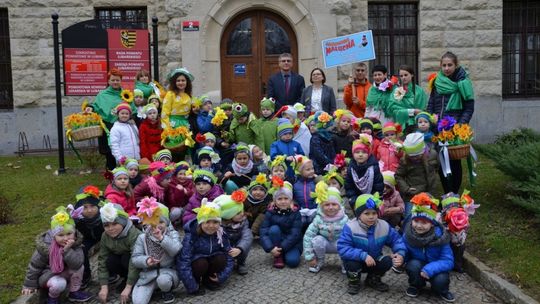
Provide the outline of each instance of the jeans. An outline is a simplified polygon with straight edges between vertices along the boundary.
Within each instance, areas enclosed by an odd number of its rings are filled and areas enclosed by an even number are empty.
[[[413,259],[407,262],[406,267],[406,271],[409,278],[408,281],[409,285],[415,287],[419,289],[425,286],[427,280],[420,276],[422,269],[427,263],[422,261]],[[439,294],[446,294],[449,289],[449,272],[442,272],[435,275],[429,279],[431,285],[431,289]]]
[[[391,268],[393,264],[390,256],[382,256],[374,260],[376,261],[376,265],[372,267],[368,267],[364,261],[348,260],[343,260],[343,264],[347,272],[365,272],[369,274],[373,274],[382,276]]]
[[[282,251],[282,256],[284,257],[284,261],[287,266],[293,268],[297,267],[300,264],[301,250],[296,246],[286,252]],[[269,237],[274,245],[274,246],[281,247],[281,243],[284,238],[281,231],[280,227],[276,225],[272,225],[269,230]]]

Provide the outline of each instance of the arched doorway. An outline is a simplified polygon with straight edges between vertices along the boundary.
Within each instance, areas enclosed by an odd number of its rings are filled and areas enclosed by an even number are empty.
[[[221,64],[221,86],[222,98],[230,98],[236,101],[246,103],[251,111],[255,113],[259,113],[259,101],[266,93],[266,82],[271,75],[279,71],[278,62],[278,55],[286,52],[292,54],[295,61],[293,69],[297,73],[298,61],[298,49],[296,36],[289,23],[277,14],[267,11],[258,10],[242,13],[232,19],[226,27],[221,38],[220,48]]]

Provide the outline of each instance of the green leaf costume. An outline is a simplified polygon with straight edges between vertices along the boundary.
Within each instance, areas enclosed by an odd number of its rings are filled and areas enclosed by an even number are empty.
[[[388,111],[394,121],[398,123],[405,128],[410,125],[414,125],[415,123],[414,115],[410,116],[409,113],[409,109],[416,109],[425,110],[427,105],[427,96],[424,91],[421,87],[413,83],[409,83],[407,89],[406,93],[401,100],[397,100],[394,95],[394,93],[391,94],[389,100]],[[394,91],[398,88],[396,87]]]

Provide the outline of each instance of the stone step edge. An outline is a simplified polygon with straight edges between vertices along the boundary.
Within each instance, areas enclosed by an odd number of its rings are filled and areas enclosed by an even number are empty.
[[[490,292],[506,303],[527,304],[540,304],[540,303],[524,293],[520,288],[497,275],[492,269],[478,259],[467,252],[464,252],[464,268],[468,274]]]

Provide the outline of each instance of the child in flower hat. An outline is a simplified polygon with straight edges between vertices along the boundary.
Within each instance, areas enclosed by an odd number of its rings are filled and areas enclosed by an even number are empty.
[[[378,160],[382,171],[390,171],[395,172],[399,165],[399,161],[403,155],[402,149],[403,145],[402,141],[399,139],[401,132],[401,126],[392,122],[388,122],[384,125],[382,130],[384,137],[379,143],[375,156]]]
[[[178,273],[189,295],[190,294],[203,294],[204,290],[203,286],[210,290],[217,290],[230,277],[234,264],[233,258],[229,254],[231,248],[228,236],[220,225],[221,223],[221,211],[218,205],[204,198],[201,203],[200,207],[194,210],[197,214],[196,219],[184,225],[185,233],[180,254],[176,257],[176,265]]]
[[[406,265],[409,286],[406,291],[406,294],[411,297],[417,297],[420,292],[429,280],[432,290],[447,302],[454,302],[454,296],[449,290],[450,278],[449,273],[453,266],[453,257],[449,242],[450,242],[450,237],[447,231],[437,220],[437,210],[435,206],[431,205],[414,205],[412,209],[411,220],[404,227],[403,239],[404,243],[407,248]]]
[[[286,155],[287,169],[286,173],[288,178],[293,179],[295,175],[293,169],[290,165],[294,160],[294,155],[305,155],[304,151],[301,145],[297,141],[293,140],[293,126],[288,119],[280,118],[278,122],[278,140],[272,143],[270,150],[270,156],[273,161],[278,155]]]
[[[396,182],[393,171],[384,171],[382,173],[384,181],[384,189],[382,197],[383,203],[380,209],[380,218],[388,222],[394,228],[399,225],[404,214],[405,210],[405,205],[403,200],[400,194],[396,188]]]
[[[378,195],[362,194],[355,200],[354,210],[355,218],[347,222],[337,243],[338,251],[346,270],[348,279],[348,293],[353,294],[357,294],[360,289],[361,272],[367,272],[366,285],[378,291],[384,292],[389,290],[389,286],[381,281],[382,276],[393,266],[397,267],[401,266],[406,252],[406,248],[400,236],[386,221],[378,219],[378,212],[382,203]],[[385,245],[391,247],[393,254],[390,256],[383,255],[382,250]]]
[[[246,260],[252,244],[253,236],[248,220],[244,211],[244,203],[247,198],[247,191],[242,189],[234,191],[231,195],[222,195],[216,198],[213,202],[220,206],[222,222],[221,225],[228,236],[232,248],[229,252],[229,255],[236,260],[236,271],[241,275],[246,275],[248,272],[246,264]]]
[[[176,227],[179,222],[181,222],[181,217],[188,202],[190,197],[194,194],[195,186],[192,179],[190,166],[187,162],[182,161],[174,165],[175,167],[168,190],[169,200],[170,220]]]
[[[344,211],[343,202],[339,190],[333,187],[329,187],[323,180],[316,185],[315,191],[316,201],[318,205],[317,214],[305,233],[303,240],[304,252],[304,256],[309,266],[309,271],[315,273],[319,272],[324,263],[326,253],[337,253],[337,240],[341,234],[343,227],[347,222],[348,218]]]
[[[170,203],[171,199],[169,195],[168,189],[174,172],[174,167],[170,165],[165,165],[165,163],[158,161],[151,163],[149,168],[150,172],[150,176],[145,179],[133,190],[134,194],[135,201],[139,202],[145,197],[153,197],[167,205]]]
[[[37,236],[36,241],[36,249],[31,258],[23,285],[22,294],[29,295],[41,288],[48,288],[48,295],[47,304],[54,304],[60,303],[60,297],[66,288],[70,288],[68,297],[70,301],[85,302],[93,297],[89,294],[80,290],[81,282],[84,270],[84,255],[82,247],[82,236],[76,231],[74,222],[65,207],[61,206],[56,209],[56,213],[51,219],[51,225],[49,230]]]
[[[339,109],[334,112],[335,120],[334,126],[331,128],[332,136],[332,141],[334,148],[337,153],[341,151],[345,151],[345,156],[350,157],[352,156],[352,144],[354,140],[353,131],[353,123],[356,119],[351,111],[346,110],[342,109]]]
[[[222,189],[219,184],[216,184],[217,180],[216,176],[212,173],[206,170],[199,170],[194,170],[192,177],[195,184],[195,192],[189,200],[187,205],[182,216],[182,221],[184,226],[194,219],[195,219],[196,215],[194,209],[200,207],[202,200],[206,198],[208,200],[212,201],[220,195],[224,193]]]
[[[138,216],[141,217],[144,229],[144,233],[140,234],[135,243],[131,257],[131,262],[135,268],[140,269],[139,277],[133,289],[132,299],[134,304],[141,303],[145,304],[149,303],[156,286],[161,292],[161,297],[164,303],[173,303],[175,299],[172,290],[179,285],[179,280],[177,272],[175,268],[175,258],[181,247],[180,234],[172,227],[169,215],[169,209],[154,198],[147,197],[137,203],[138,211]]]
[[[335,157],[336,153],[332,140],[332,136],[330,129],[334,123],[331,116],[327,113],[322,111],[316,111],[313,121],[315,122],[316,132],[312,134],[310,145],[310,153],[309,157],[312,159],[316,174],[320,175],[324,174],[324,169],[326,165],[332,163]]]
[[[268,192],[270,186],[270,182],[266,175],[260,172],[255,178],[254,176],[248,187],[248,196],[244,203],[244,207],[245,213],[252,231],[254,235],[259,235],[259,229],[264,219],[264,214],[267,209],[269,204],[272,200],[272,196]]]

